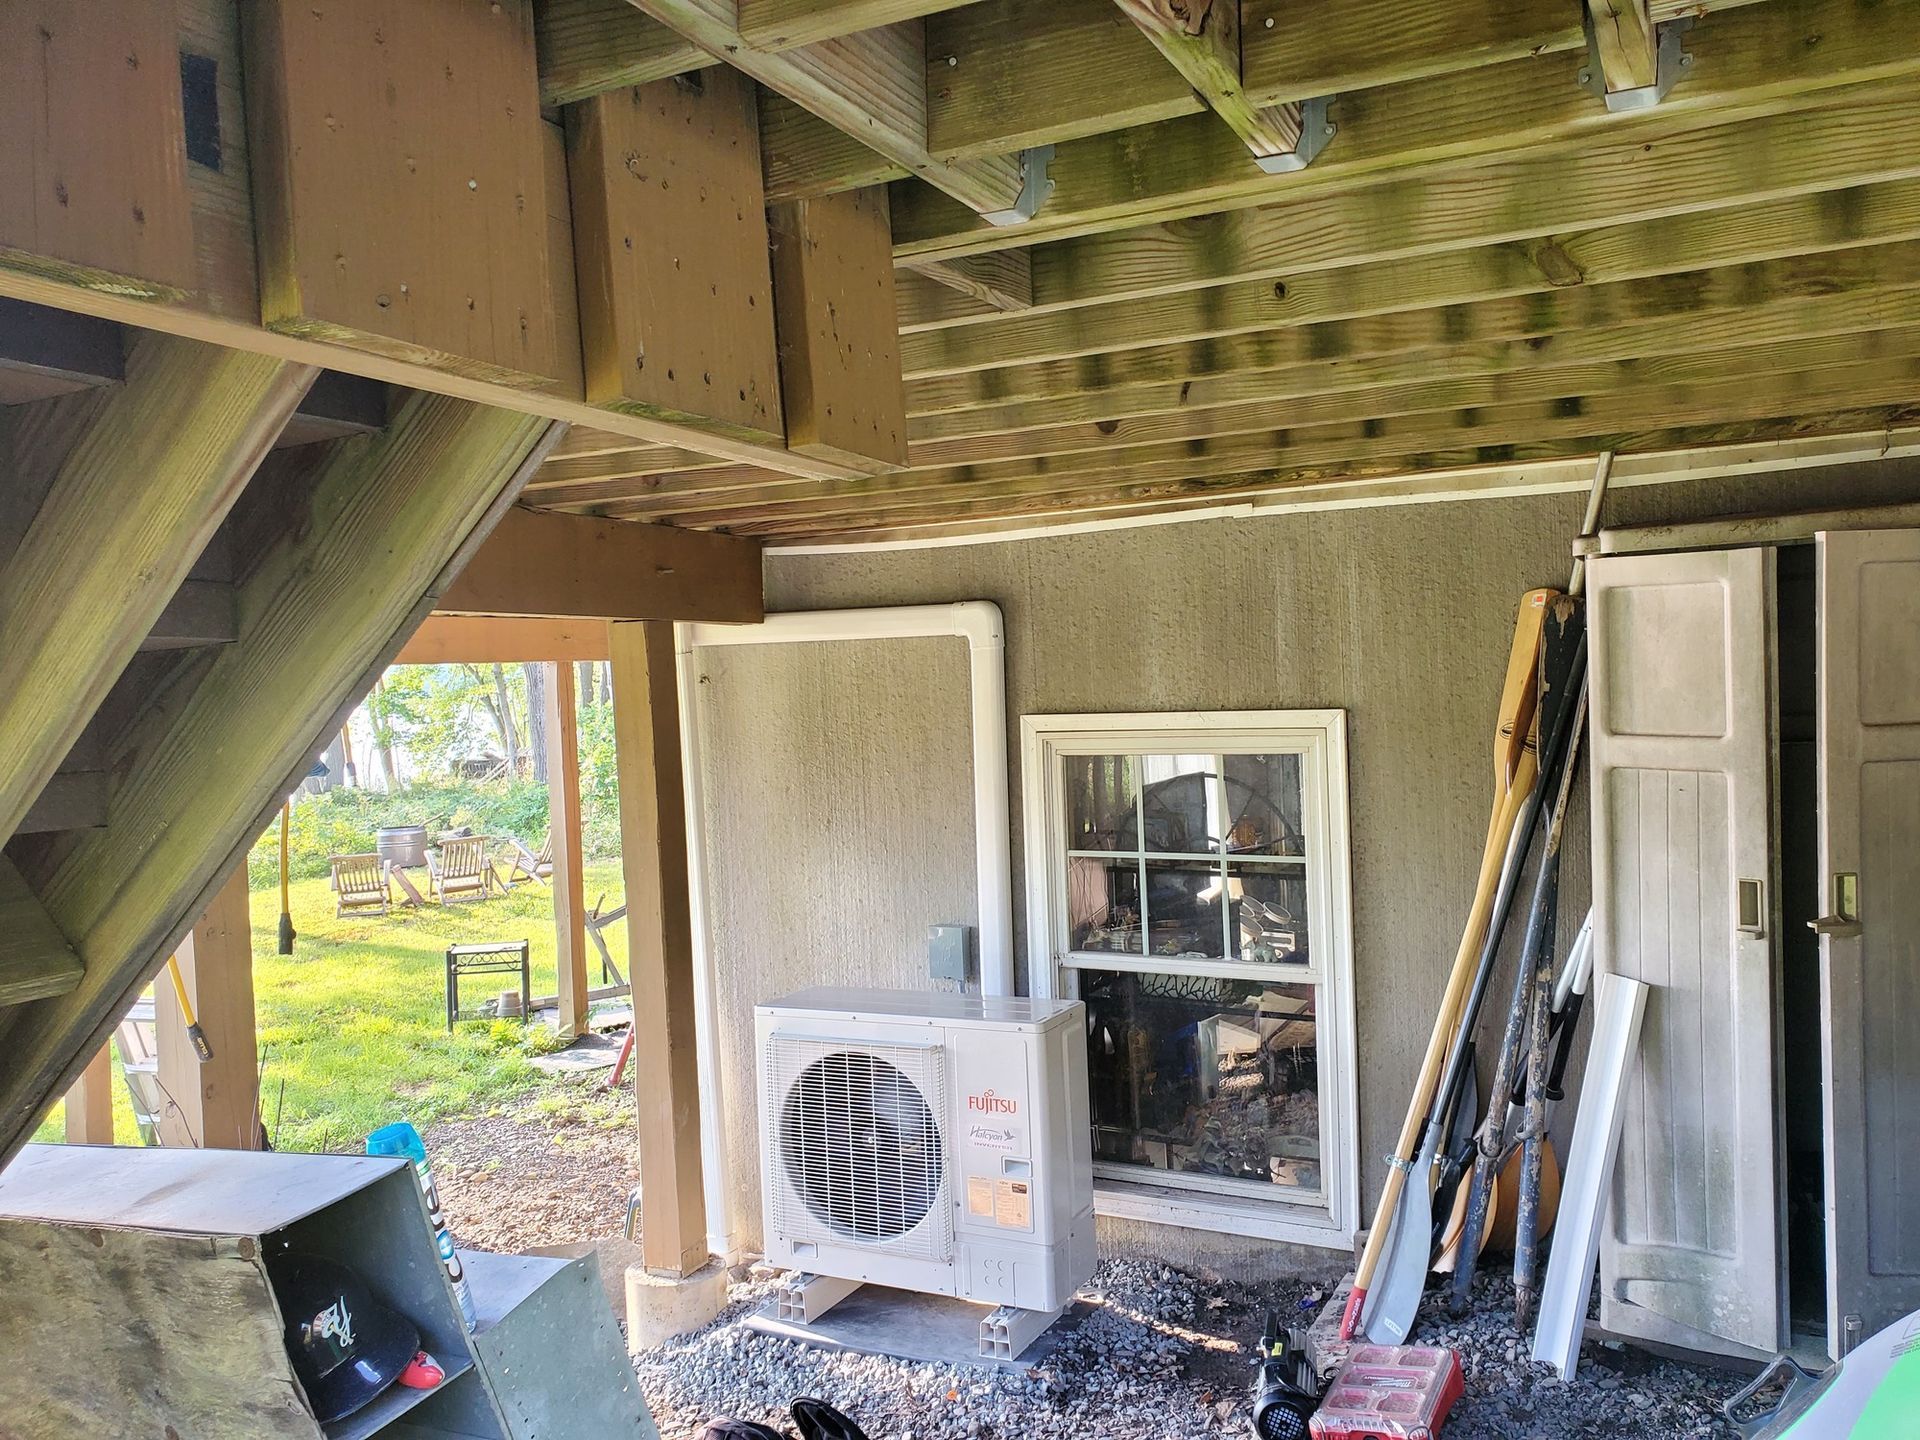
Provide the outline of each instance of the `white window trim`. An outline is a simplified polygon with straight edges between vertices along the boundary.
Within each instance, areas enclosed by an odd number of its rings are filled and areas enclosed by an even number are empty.
[[[1064,832],[1064,755],[1133,751],[1177,753],[1298,750],[1312,759],[1304,770],[1303,818],[1308,821],[1309,933],[1314,937],[1311,966],[1244,965],[1245,974],[1286,982],[1319,984],[1322,994],[1320,1046],[1325,1079],[1321,1091],[1323,1193],[1318,1203],[1197,1190],[1096,1176],[1096,1214],[1342,1250],[1350,1249],[1359,1225],[1358,1115],[1352,941],[1351,871],[1345,711],[1319,710],[1243,711],[1024,716],[1021,723],[1029,988],[1036,997],[1056,998],[1072,989],[1062,974],[1068,957],[1055,943],[1065,905],[1056,842]],[[1128,956],[1087,955],[1088,965],[1170,971],[1188,968],[1176,960],[1112,965]],[[1193,968],[1233,973],[1244,968],[1235,962],[1208,961]]]

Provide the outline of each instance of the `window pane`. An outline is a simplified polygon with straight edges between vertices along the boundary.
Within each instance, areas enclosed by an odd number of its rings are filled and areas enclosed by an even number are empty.
[[[1133,848],[1137,826],[1138,758],[1128,755],[1092,755],[1064,757],[1065,803],[1068,830],[1066,843],[1069,850],[1112,850]]]
[[[1235,956],[1243,960],[1270,963],[1308,963],[1310,959],[1307,929],[1307,891],[1304,867],[1227,862],[1227,896],[1229,904],[1229,936]]]
[[[1293,753],[1268,755],[1228,755],[1223,760],[1229,853],[1240,855],[1304,856],[1301,757]]]
[[[1078,856],[1067,859],[1068,944],[1072,950],[1142,954],[1138,861],[1130,856],[1107,860]]]
[[[1148,939],[1150,953],[1163,956],[1219,958],[1224,954],[1223,879],[1218,861],[1193,862],[1146,860]]]
[[[1216,757],[1209,755],[1147,755],[1139,757],[1143,778],[1143,848],[1146,852],[1216,854],[1224,831],[1221,819]]]
[[[1081,970],[1081,995],[1088,1009],[1090,1087],[1096,1161],[1262,1182],[1308,1191],[1321,1186],[1314,987],[1209,978]]]

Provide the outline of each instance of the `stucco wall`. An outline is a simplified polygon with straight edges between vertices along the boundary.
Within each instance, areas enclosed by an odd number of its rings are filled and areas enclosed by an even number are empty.
[[[1377,1191],[1471,893],[1491,795],[1491,726],[1519,593],[1536,584],[1565,585],[1583,497],[1562,495],[1231,519],[953,548],[768,558],[770,610],[994,600],[1006,614],[1017,943],[1024,947],[1018,718],[1035,713],[1340,707],[1348,712],[1363,1211]],[[700,653],[709,833],[735,1189],[749,1245],[758,1239],[750,1003],[806,982],[925,985],[925,926],[973,916],[965,648],[959,641],[895,641]],[[1608,524],[1920,498],[1920,464],[1886,464],[1616,491],[1607,508]],[[1244,1268],[1271,1247],[1106,1226],[1107,1244]],[[1562,909],[1577,917],[1588,897],[1584,805],[1572,825]]]

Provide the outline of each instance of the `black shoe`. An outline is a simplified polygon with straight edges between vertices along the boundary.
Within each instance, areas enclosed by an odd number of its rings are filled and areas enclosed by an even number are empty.
[[[817,1399],[802,1397],[792,1403],[791,1412],[804,1440],[869,1440],[863,1431],[852,1421],[831,1406]]]
[[[760,1423],[733,1419],[716,1419],[708,1422],[695,1434],[694,1440],[786,1440],[778,1431]]]

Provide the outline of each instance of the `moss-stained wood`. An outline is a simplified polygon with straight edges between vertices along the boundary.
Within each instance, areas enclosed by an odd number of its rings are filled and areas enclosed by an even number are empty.
[[[690,81],[667,80],[597,96],[568,110],[569,168],[587,400],[608,409],[676,420],[692,419],[749,439],[774,440],[783,434],[755,90],[745,76],[721,67]]]
[[[1177,481],[1206,485],[1220,478],[1280,467],[1323,466],[1330,476],[1367,460],[1413,457],[1477,446],[1507,446],[1736,419],[1774,418],[1848,408],[1920,404],[1920,356],[1898,355],[1807,372],[1752,372],[1686,385],[1659,385],[1583,397],[1566,397],[1274,429],[1266,433],[1132,449],[1124,458],[1075,456],[903,473],[883,481],[835,482],[789,500],[772,513],[797,521],[813,516],[884,510],[903,498],[918,505],[939,494],[972,501],[1104,492],[1115,487]],[[710,507],[690,506],[675,514],[676,523],[698,525],[754,515],[731,495]],[[1410,468],[1424,468],[1425,458],[1410,458]],[[1869,341],[1858,352],[1870,357],[1874,347]]]
[[[157,298],[178,297],[194,287],[195,270],[191,199],[188,193],[178,53],[172,7],[138,0],[17,0],[0,8],[0,266],[37,270],[84,285],[113,286]]]
[[[0,1006],[14,1005],[65,993],[78,985],[84,971],[80,958],[48,915],[39,900],[12,862],[0,855]]]
[[[758,50],[782,50],[926,16],[968,4],[974,0],[737,0],[738,27],[744,41]]]
[[[1920,74],[1920,15],[1910,7],[1867,4],[1859,0],[1773,0],[1709,16],[1687,38],[1695,63],[1656,110],[1612,115],[1576,83],[1579,56],[1559,53],[1339,95],[1329,110],[1338,132],[1312,166],[1295,174],[1268,176],[1245,165],[1245,149],[1208,116],[1192,117],[1058,145],[1049,168],[1055,186],[1043,211],[1017,234],[998,233],[939,196],[896,186],[894,228],[898,257],[950,256],[1307,197],[1370,183],[1410,170],[1436,176],[1445,167],[1488,167],[1514,157],[1576,156],[1591,147],[1635,135],[1655,144],[1702,124],[1757,118],[1824,102],[1818,92]],[[1730,162],[1750,166],[1756,157],[1734,156]]]
[[[986,319],[1009,311],[1000,306],[978,298],[967,291],[952,287],[946,280],[959,278],[958,262],[931,262],[931,266],[947,273],[943,277],[920,273],[914,268],[902,266],[896,289],[899,325],[903,335],[919,330]],[[1011,257],[1023,281],[1017,296],[1023,303],[1008,309],[1023,310],[1031,308],[1031,260],[1026,250],[992,251],[992,258]],[[986,260],[987,256],[960,257],[963,262]]]
[[[0,575],[0,750],[8,759],[0,778],[0,833],[10,835],[170,601],[316,376],[312,369],[151,334],[129,356],[126,381],[94,410],[70,451],[54,462],[49,489]],[[30,415],[6,423],[32,425]]]
[[[950,261],[935,261],[909,267],[910,271],[946,289],[963,295],[994,312],[1007,313],[1024,311],[1032,307],[1032,284],[1031,251],[1022,249],[998,251],[983,255],[958,257]]]
[[[499,382],[537,387],[560,375],[550,300],[544,128],[539,110],[531,0],[500,0],[490,5],[390,6],[379,0],[337,0],[322,7],[292,0],[262,0],[248,9],[246,73],[263,320],[270,328],[474,373]]]
[[[782,388],[790,449],[877,471],[901,468],[907,461],[906,417],[885,193],[876,189],[792,202],[776,207],[770,217]]]
[[[754,623],[763,618],[761,563],[757,547],[745,542],[662,527],[539,512],[515,506],[440,596],[436,611],[443,615],[510,616],[563,620],[689,620]]]
[[[1246,501],[1306,509],[1434,498],[1462,499],[1530,488],[1537,482],[1527,467],[1576,461],[1588,472],[1599,449],[1610,448],[1658,467],[1671,464],[1703,475],[1756,472],[1774,468],[1789,454],[1850,458],[1874,452],[1889,430],[1912,426],[1920,410],[1908,405],[1714,423],[1503,446],[1479,446],[1329,467],[1266,470],[1202,481],[1121,486],[1106,494],[1035,495],[1012,501],[957,501],[924,509],[810,520],[770,519],[729,526],[763,540],[769,546],[994,535],[1098,517],[1168,515]]]
[[[633,0],[640,9],[713,54],[723,55],[731,66],[845,132],[976,212],[1010,209],[1021,189],[1020,165],[1010,156],[952,162],[938,157],[928,146],[924,24],[916,19],[775,53],[750,48],[737,31],[734,0]]]
[[[1115,0],[1119,7],[1217,116],[1259,158],[1293,154],[1301,137],[1301,115],[1297,102],[1263,104],[1250,99],[1242,78],[1241,0]]]
[[[211,67],[211,94],[217,113],[218,166],[213,166],[206,156],[186,159],[186,180],[191,200],[196,270],[193,302],[218,315],[254,321],[259,320],[258,275],[254,235],[250,148],[244,103],[238,7],[230,0],[175,0],[181,64]]]
[[[763,89],[759,96],[763,173],[768,202],[773,203],[864,188],[904,177],[910,172],[852,135],[832,125],[774,91]]]
[[[1522,153],[1494,165],[1389,181],[1362,189],[1303,198],[1285,205],[1220,213],[1180,225],[1111,232],[1038,248],[1034,254],[1035,288],[1115,299],[1217,285],[1286,271],[1300,273],[1455,250],[1896,180],[1920,178],[1920,86],[1881,87],[1850,96],[1847,104],[1738,122],[1694,124],[1659,137],[1616,138],[1569,155]],[[1800,163],[1808,152],[1823,155],[1819,168]]]
[[[1593,46],[1608,93],[1654,85],[1657,77],[1657,32],[1649,10],[1648,0],[1583,0],[1594,36]]]
[[[1731,264],[1833,252],[1920,237],[1920,181],[1900,182],[1681,215],[1470,249],[1330,270],[1299,272],[1283,265],[1272,274],[1231,284],[1142,299],[1052,308],[990,324],[959,323],[903,337],[903,362],[910,376],[951,375],[1299,325],[1319,324],[1394,310],[1461,305],[1513,295],[1540,294]],[[1050,393],[1081,388],[1062,381]]]
[[[610,90],[649,83],[718,64],[718,58],[637,10],[626,0],[539,0],[535,13],[541,103],[555,106],[575,103]]]
[[[62,996],[14,1009],[0,1038],[0,1159],[16,1152],[50,1099],[65,1089],[224,880],[308,762],[315,740],[337,728],[467,555],[543,455],[549,427],[544,420],[431,395],[414,395],[382,434],[338,442],[314,464],[313,478],[239,588],[240,639],[196,656],[153,693],[122,744],[108,826],[74,836],[27,875],[53,922],[78,950],[87,969],[80,985]]]

